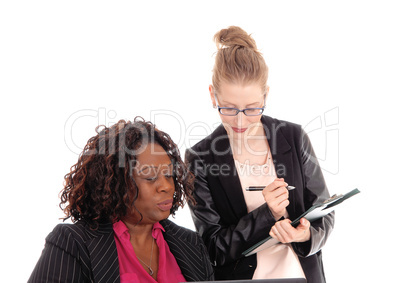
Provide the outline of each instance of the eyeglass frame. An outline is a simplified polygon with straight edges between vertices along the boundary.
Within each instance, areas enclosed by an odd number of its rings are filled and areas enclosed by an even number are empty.
[[[241,112],[243,112],[244,115],[253,117],[254,116],[258,116],[262,115],[265,109],[266,103],[266,93],[264,93],[264,104],[262,108],[257,107],[255,108],[250,108],[240,109],[232,107],[220,107],[218,104],[218,102],[215,91],[214,93],[214,97],[216,102],[216,107],[214,108],[218,108],[218,110],[221,115],[228,116],[236,116]],[[236,114],[232,115],[228,114],[223,114],[221,111],[221,109],[232,109],[237,111]],[[247,110],[258,110],[256,109],[261,110],[261,113],[260,113],[256,115],[248,115],[244,112]]]

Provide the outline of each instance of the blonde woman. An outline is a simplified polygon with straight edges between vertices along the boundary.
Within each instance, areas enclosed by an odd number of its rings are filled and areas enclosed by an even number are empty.
[[[299,125],[279,120],[263,115],[269,90],[267,83],[268,68],[252,37],[239,27],[232,26],[217,33],[214,38],[218,48],[213,71],[212,84],[209,88],[212,104],[216,109],[223,123],[213,133],[198,143],[186,152],[186,160],[196,177],[194,194],[197,204],[190,207],[196,228],[201,235],[208,249],[210,258],[214,266],[216,279],[306,278],[308,282],[325,282],[321,251],[334,225],[334,213],[312,223],[303,218],[297,227],[291,227],[290,222],[315,203],[328,198],[329,194],[319,165],[311,144],[307,136]],[[270,235],[281,243],[248,257],[241,256],[243,251]],[[265,186],[262,191],[246,191],[247,186]],[[297,187],[289,192],[287,185]]]

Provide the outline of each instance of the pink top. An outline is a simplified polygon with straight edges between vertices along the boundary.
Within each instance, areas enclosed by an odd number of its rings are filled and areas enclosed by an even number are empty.
[[[171,252],[167,243],[164,239],[162,232],[164,229],[159,222],[155,223],[152,230],[152,235],[156,240],[159,250],[159,264],[158,268],[157,281],[155,281],[143,267],[137,258],[134,250],[130,241],[130,235],[127,227],[121,220],[113,224],[114,236],[116,244],[119,262],[120,282],[124,283],[133,282],[156,282],[169,283],[186,282],[177,263],[175,258]]]
[[[300,262],[291,245],[279,243],[273,246],[257,252],[257,266],[252,279],[296,278],[305,278]],[[247,207],[249,213],[266,202],[261,192],[250,191],[246,191],[245,188],[251,186],[269,185],[271,183],[276,179],[276,172],[270,152],[264,165],[257,165],[243,164],[235,160],[235,163],[242,187],[245,200]]]

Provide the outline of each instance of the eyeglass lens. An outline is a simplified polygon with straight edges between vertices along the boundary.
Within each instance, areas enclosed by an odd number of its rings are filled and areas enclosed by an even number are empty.
[[[234,108],[220,108],[220,113],[223,115],[234,116],[238,114],[239,112],[243,112],[245,115],[250,116],[257,116],[262,114],[263,110],[259,108],[253,108],[245,109],[242,111],[238,109]]]

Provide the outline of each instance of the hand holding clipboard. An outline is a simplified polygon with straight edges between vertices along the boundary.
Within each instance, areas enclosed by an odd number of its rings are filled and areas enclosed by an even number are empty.
[[[294,220],[290,223],[293,227],[297,227],[299,225],[302,218],[305,218],[311,222],[312,222],[328,214],[333,211],[335,207],[347,199],[361,192],[357,188],[344,195],[335,195],[323,202],[314,205],[309,209]],[[279,243],[279,241],[275,239],[270,236],[254,245],[241,254],[245,256],[248,256]]]

